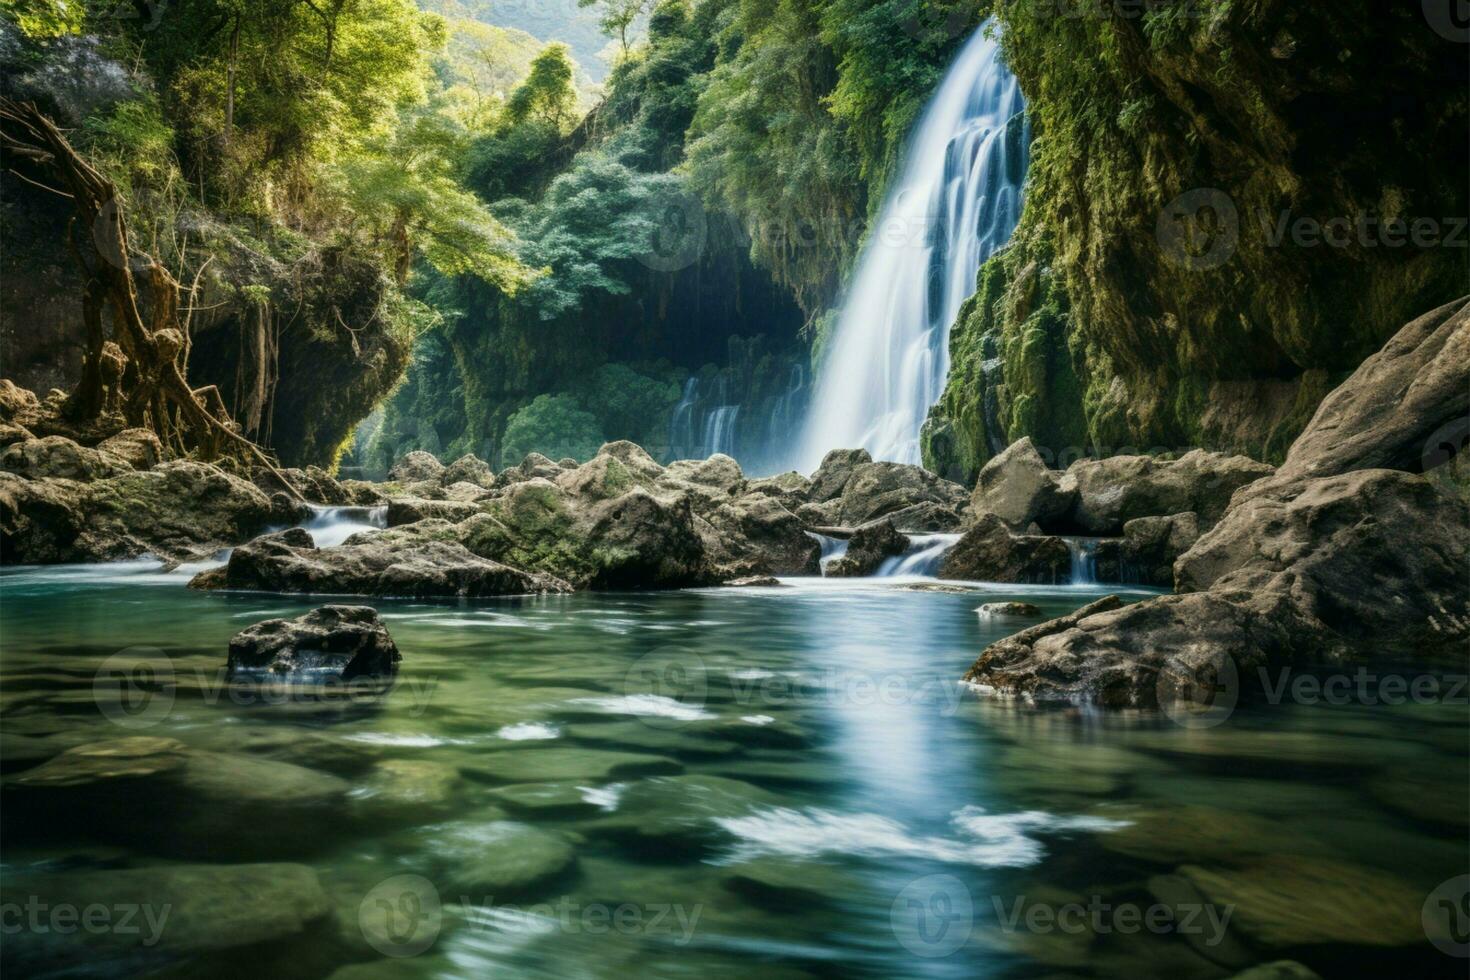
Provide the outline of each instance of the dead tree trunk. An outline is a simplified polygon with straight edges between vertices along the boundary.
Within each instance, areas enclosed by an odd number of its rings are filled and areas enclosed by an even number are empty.
[[[248,468],[263,467],[294,497],[297,493],[260,447],[239,433],[216,394],[213,405],[203,401],[187,382],[184,355],[186,335],[179,316],[179,283],[152,257],[131,255],[125,221],[112,183],[80,157],[51,120],[30,104],[0,98],[0,146],[10,157],[23,159],[52,172],[77,210],[71,229],[83,231],[83,243],[68,242],[88,284],[83,303],[89,349],[82,380],[68,401],[68,414],[92,419],[108,405],[119,406],[130,424],[151,428],[166,446],[180,453],[193,452],[205,460],[230,459]],[[139,308],[138,278],[147,290],[147,321]],[[112,337],[108,338],[102,327],[102,310],[111,313]],[[104,391],[111,379],[112,391]]]

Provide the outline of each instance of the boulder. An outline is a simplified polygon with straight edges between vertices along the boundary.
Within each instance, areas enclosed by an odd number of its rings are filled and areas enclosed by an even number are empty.
[[[1132,583],[1168,588],[1174,585],[1174,562],[1196,542],[1200,535],[1198,517],[1192,512],[1166,516],[1137,518],[1125,523],[1123,538],[1099,541],[1096,550],[1096,569],[1098,579],[1105,582]]]
[[[580,523],[585,530],[585,545],[592,567],[586,585],[596,589],[649,588],[677,588],[718,582],[704,543],[695,527],[693,513],[687,496],[668,501],[639,488],[592,506]]]
[[[379,506],[387,502],[387,496],[374,484],[357,480],[338,480],[316,465],[303,468],[284,468],[279,471],[303,500],[326,506],[355,506],[364,507]],[[256,485],[268,492],[279,491],[279,484],[271,474],[262,471],[256,474]]]
[[[986,463],[981,470],[970,503],[973,515],[996,514],[1011,530],[1024,530],[1035,522],[1046,528],[1067,513],[1075,503],[1076,491],[1066,492],[1059,487],[1059,474],[1050,469],[1028,436],[1016,442]]]
[[[388,527],[396,527],[428,519],[437,519],[458,523],[481,512],[481,508],[472,502],[445,500],[432,500],[409,497],[393,497],[387,503],[386,522]]]
[[[1240,487],[1272,475],[1273,468],[1245,457],[1195,449],[1176,460],[1164,460],[1149,456],[1117,456],[1098,459],[1081,459],[1072,464],[1058,482],[1059,492],[1073,498],[1073,507],[1057,521],[1092,535],[1120,535],[1126,522],[1138,517],[1163,516],[1189,511],[1196,513],[1202,527],[1212,526],[1228,508],[1233,493]]]
[[[565,469],[575,468],[575,460],[572,467],[565,467],[539,453],[533,452],[527,454],[520,464],[505,469],[497,477],[495,483],[496,487],[507,487],[526,480],[537,479],[555,480]]]
[[[145,470],[150,469],[165,459],[165,451],[159,438],[152,430],[144,428],[128,428],[104,440],[97,445],[96,449],[126,462],[135,470]]]
[[[741,565],[747,575],[815,575],[819,573],[820,546],[805,530],[804,523],[772,497],[752,494],[721,503],[706,515],[706,520],[716,533],[713,551],[722,562]]]
[[[808,500],[812,503],[823,503],[840,497],[857,466],[873,463],[871,455],[864,449],[842,450],[829,451],[811,478]]]
[[[1064,582],[1070,580],[1071,554],[1062,538],[1038,535],[1017,535],[1012,533],[1001,518],[992,513],[980,517],[945,556],[940,566],[940,578],[1009,583],[1047,583]]]
[[[723,454],[715,454],[705,460],[680,460],[670,464],[666,471],[670,477],[687,482],[709,487],[728,495],[745,492],[748,484],[739,465],[733,458]]]
[[[532,895],[573,870],[577,858],[571,845],[560,835],[525,824],[501,820],[477,822],[469,820],[426,827],[416,836],[421,840],[414,850],[427,856],[434,879],[446,895],[473,903],[499,903]]]
[[[7,422],[0,422],[0,446],[7,446],[13,443],[36,439],[36,437],[32,432],[23,426]]]
[[[273,619],[252,625],[231,638],[228,655],[228,675],[231,680],[256,679],[303,681],[337,680],[346,681],[361,677],[385,677],[395,674],[401,655],[375,609],[363,606],[327,605],[294,619]]]
[[[8,379],[0,379],[0,419],[9,422],[24,426],[29,424],[29,419],[40,411],[41,405],[39,399],[33,391],[18,386]]]
[[[389,472],[389,477],[392,481],[405,484],[424,481],[439,482],[445,468],[443,464],[432,454],[422,450],[416,450],[409,453],[392,466]]]
[[[891,520],[881,520],[858,528],[848,540],[847,550],[842,556],[829,562],[824,572],[827,577],[857,577],[873,575],[887,558],[902,555],[910,545],[909,539],[896,530]]]
[[[982,618],[1010,617],[1023,618],[1038,617],[1042,614],[1040,608],[1033,604],[1019,601],[1004,602],[983,604],[976,609],[977,614]]]
[[[128,472],[86,484],[64,479],[27,480],[0,472],[0,551],[7,562],[40,563],[109,561],[152,555],[168,560],[184,561],[208,556],[257,534],[280,517],[270,498],[258,488],[214,466],[189,460],[176,460],[142,472]]]
[[[925,501],[891,512],[886,518],[902,531],[924,534],[961,532],[969,522],[956,507],[931,501]]]
[[[524,571],[475,555],[455,540],[452,525],[427,520],[406,528],[352,537],[338,547],[317,550],[308,532],[296,528],[263,536],[234,549],[223,573],[203,574],[189,584],[195,587],[298,593],[419,597],[469,597],[566,592],[571,590],[567,583],[545,573]]]
[[[105,841],[134,845],[153,853],[176,857],[217,857],[221,840],[228,840],[232,857],[275,858],[306,855],[331,845],[319,830],[344,814],[350,784],[338,777],[285,762],[229,753],[198,750],[170,738],[137,736],[79,745],[5,782],[6,791],[30,817],[44,819],[48,826],[76,828]],[[108,813],[105,821],[95,820],[98,812]]]
[[[775,498],[789,510],[795,511],[798,507],[807,501],[812,487],[812,480],[794,471],[789,471],[775,476],[751,480],[747,484],[747,492]]]
[[[868,462],[855,465],[843,486],[837,515],[841,523],[848,526],[858,526],[919,504],[932,503],[958,511],[968,504],[968,495],[962,487],[941,478],[918,466],[887,462]]]
[[[494,475],[489,464],[473,454],[465,454],[448,465],[440,475],[440,482],[446,487],[456,483],[465,482],[484,488],[488,488],[494,485]]]
[[[68,929],[10,929],[0,952],[0,964],[10,976],[128,975],[172,968],[202,976],[213,971],[198,965],[198,957],[284,945],[327,917],[332,906],[314,870],[303,864],[180,865],[35,874],[7,873],[3,888],[3,902],[24,909],[30,901],[45,909],[107,910],[107,928],[80,927],[91,921],[82,916]]]
[[[31,479],[52,477],[87,482],[103,479],[132,471],[133,467],[122,458],[100,450],[84,447],[65,437],[54,435],[11,444],[0,453],[0,469]]]

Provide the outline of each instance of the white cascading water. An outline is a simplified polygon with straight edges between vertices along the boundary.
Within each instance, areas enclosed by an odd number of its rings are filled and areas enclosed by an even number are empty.
[[[988,20],[965,44],[923,114],[911,140],[905,165],[859,260],[828,354],[823,364],[799,451],[798,470],[811,473],[830,449],[862,447],[876,459],[920,463],[920,428],[941,394],[949,370],[948,333],[964,301],[973,293],[979,265],[1010,238],[1019,217],[1027,133],[1010,145],[1007,126],[1025,107],[1015,78],[1002,62],[998,36],[986,36],[993,23]]]

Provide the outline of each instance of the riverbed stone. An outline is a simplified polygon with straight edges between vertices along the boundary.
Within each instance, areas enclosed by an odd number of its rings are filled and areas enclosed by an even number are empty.
[[[680,773],[684,767],[673,759],[651,754],[553,747],[522,749],[498,749],[461,764],[460,771],[469,778],[494,783],[512,784],[533,781],[607,781],[646,775]]]
[[[778,800],[772,794],[744,781],[720,776],[692,775],[652,777],[633,784],[620,796],[617,812],[605,818],[583,825],[582,830],[592,837],[612,839],[635,850],[661,853],[702,854],[729,838],[716,821],[746,815],[758,806],[775,804]]]
[[[563,819],[596,816],[601,808],[588,797],[587,788],[576,781],[560,781],[511,784],[494,789],[489,795],[509,812],[530,819]]]
[[[939,571],[942,578],[1005,583],[1046,583],[1065,582],[1070,579],[1071,553],[1062,538],[1040,535],[1014,535],[994,513],[980,516],[942,560]]]
[[[451,901],[466,900],[473,904],[496,903],[536,894],[575,868],[576,856],[572,845],[561,835],[513,821],[473,821],[465,820],[425,827],[420,834],[423,849],[437,869],[433,879],[440,884],[441,893],[452,897]]]
[[[1325,849],[1306,836],[1293,832],[1276,819],[1268,819],[1239,811],[1200,806],[1110,806],[1099,810],[1098,814],[1123,825],[1097,836],[1096,840],[1105,849],[1150,863],[1173,866],[1183,862],[1204,863],[1237,863],[1261,856],[1286,852],[1300,854],[1324,853]]]
[[[246,628],[230,640],[227,669],[231,680],[245,679],[252,675],[291,680],[329,679],[346,681],[368,677],[388,677],[396,672],[401,655],[376,610],[365,606],[328,605],[316,609],[296,619],[271,619]]]
[[[1384,871],[1322,858],[1271,856],[1238,868],[1211,868],[1191,864],[1180,867],[1178,873],[1189,881],[1214,904],[1235,908],[1230,925],[1256,945],[1273,950],[1332,944],[1392,947],[1414,945],[1426,941],[1419,914],[1425,899],[1423,891]]]
[[[0,947],[0,962],[11,976],[73,975],[72,970],[122,975],[221,952],[289,940],[325,920],[331,906],[314,870],[301,864],[236,864],[232,865],[173,865],[161,867],[23,875],[8,872],[2,887],[6,902],[24,903],[33,898],[51,908],[66,906],[82,911],[99,905],[120,916],[120,910],[134,910],[125,924],[114,918],[110,923],[128,928],[16,931]]]

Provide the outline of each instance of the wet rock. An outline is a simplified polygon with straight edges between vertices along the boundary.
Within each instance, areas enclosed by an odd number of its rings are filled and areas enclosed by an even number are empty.
[[[743,816],[759,805],[773,805],[776,801],[772,794],[740,780],[710,775],[663,776],[641,781],[628,788],[619,800],[617,813],[584,826],[583,831],[592,837],[610,839],[639,850],[650,849],[663,854],[698,855],[728,839],[728,834],[716,823],[719,819]]]
[[[101,906],[114,916],[104,929],[87,928],[9,931],[0,952],[0,963],[11,976],[48,976],[92,974],[132,975],[214,953],[285,942],[326,919],[331,906],[314,870],[300,864],[236,864],[232,865],[175,865],[162,867],[5,876],[3,901],[24,907],[32,899],[50,909],[68,907],[82,911]]]
[[[818,504],[833,500],[841,496],[854,471],[858,466],[873,463],[870,454],[864,449],[846,450],[839,449],[828,452],[811,478],[807,501]]]
[[[126,462],[135,470],[147,470],[163,461],[167,457],[159,437],[151,430],[144,428],[128,428],[104,440],[97,445],[96,449]]]
[[[1367,781],[1367,789],[1374,798],[1391,809],[1412,819],[1457,828],[1462,831],[1470,828],[1470,786],[1455,773],[1436,770],[1394,768],[1378,773]]]
[[[1052,583],[1070,580],[1071,553],[1065,542],[1058,537],[1012,534],[997,515],[987,514],[981,516],[945,556],[940,567],[941,578],[1008,583]]]
[[[834,905],[856,886],[851,876],[829,866],[813,862],[776,857],[764,857],[732,866],[723,872],[721,882],[725,888],[754,905],[777,912],[806,912],[814,908]]]
[[[511,821],[458,822],[424,828],[422,848],[437,870],[433,877],[444,894],[476,904],[490,904],[525,897],[549,886],[574,869],[577,858],[572,847],[561,835]]]
[[[229,643],[228,674],[232,680],[259,678],[299,681],[328,680],[351,680],[362,677],[388,677],[396,672],[401,655],[375,609],[363,606],[328,605],[316,609],[296,619],[274,619],[258,623],[238,633]]]
[[[646,588],[674,588],[718,582],[702,539],[697,532],[688,498],[665,501],[640,488],[593,506],[585,517],[586,541],[594,566],[586,585],[595,589]]]
[[[133,467],[123,459],[110,453],[82,446],[65,437],[55,435],[11,444],[0,453],[0,469],[31,479],[37,479],[49,477],[88,482],[118,475],[132,471]]]
[[[443,474],[445,467],[436,457],[425,451],[417,450],[409,453],[390,468],[389,477],[392,481],[405,484],[426,481],[438,482]]]
[[[233,754],[192,749],[173,739],[140,736],[80,745],[35,768],[6,780],[7,796],[19,797],[28,811],[44,815],[57,826],[71,826],[104,840],[129,844],[168,856],[209,857],[217,855],[224,840],[231,855],[255,858],[293,857],[327,846],[318,829],[343,815],[349,784],[330,775],[283,762]],[[105,811],[110,818],[99,823],[92,816]]]
[[[1097,842],[1107,850],[1149,863],[1171,866],[1184,862],[1209,863],[1223,862],[1236,863],[1285,851],[1324,853],[1326,849],[1309,838],[1286,827],[1277,819],[1268,819],[1238,811],[1199,806],[1133,807],[1107,807],[1099,813],[1123,825],[1096,836]]]
[[[782,583],[775,577],[771,576],[754,575],[731,579],[722,584],[728,587],[784,587]]]
[[[536,781],[557,781],[572,780],[606,782],[622,778],[682,772],[683,767],[678,762],[661,756],[638,753],[592,750],[580,748],[534,748],[530,749],[503,749],[489,752],[459,767],[465,776],[487,782],[509,784]]]
[[[704,516],[717,534],[712,550],[720,561],[739,564],[748,575],[815,575],[819,573],[820,546],[805,530],[804,523],[775,499],[760,495],[749,495],[721,503]]]
[[[1042,614],[1040,608],[1030,603],[1015,601],[996,603],[986,603],[977,608],[976,612],[983,618],[1008,617],[1036,617]]]
[[[516,784],[500,787],[492,791],[489,796],[508,811],[532,819],[562,819],[594,816],[600,812],[599,806],[590,800],[585,788],[574,782],[545,782]]]
[[[377,763],[354,790],[349,800],[351,816],[362,824],[374,827],[387,823],[420,823],[451,810],[460,780],[458,771],[452,766],[420,759],[386,759]]]
[[[995,514],[1012,530],[1024,530],[1035,521],[1046,527],[1066,514],[1075,503],[1076,493],[1062,491],[1059,486],[1059,474],[1049,468],[1028,436],[1021,439],[993,458],[981,469],[970,503],[973,515]]]
[[[1192,511],[1163,517],[1144,517],[1128,521],[1123,528],[1123,539],[1119,547],[1116,569],[1110,575],[1100,554],[1098,562],[1098,575],[1105,581],[1132,582],[1165,588],[1174,586],[1174,564],[1179,557],[1191,548],[1200,536],[1199,519]]]
[[[298,528],[263,536],[234,549],[222,575],[196,578],[190,586],[274,592],[424,597],[513,595],[571,591],[568,583],[544,573],[523,571],[477,556],[452,539],[451,526],[427,521],[409,527],[422,529],[420,533],[405,533],[407,529],[355,536],[336,548],[317,549],[306,532]]]
[[[829,562],[824,573],[828,577],[857,577],[873,575],[887,558],[901,555],[910,547],[910,540],[896,530],[891,520],[880,520],[857,529],[849,539],[848,548],[844,555]]]
[[[440,475],[440,482],[446,487],[459,482],[466,482],[482,488],[491,488],[494,484],[494,474],[489,464],[473,454],[465,454],[448,465]]]
[[[1177,871],[1217,906],[1235,908],[1230,927],[1260,947],[1282,949],[1331,944],[1396,947],[1424,943],[1425,937],[1419,914],[1425,899],[1424,892],[1388,873],[1325,859],[1280,856],[1267,858],[1240,868],[1209,868],[1186,864]]]
[[[1126,522],[1135,518],[1195,512],[1202,526],[1212,526],[1228,508],[1232,495],[1238,488],[1273,474],[1273,468],[1245,457],[1195,449],[1174,461],[1147,456],[1119,456],[1075,461],[1057,483],[1061,494],[1074,495],[1074,505],[1060,520],[1091,535],[1120,535]]]
[[[269,498],[254,486],[211,465],[183,460],[163,463],[146,472],[128,472],[87,484],[63,479],[28,480],[0,472],[0,546],[7,561],[43,563],[119,560],[150,554],[170,560],[187,560],[207,556],[260,532],[276,516]]]
[[[432,500],[408,497],[394,497],[388,502],[386,521],[388,527],[400,526],[427,519],[438,519],[457,523],[481,512],[481,508],[473,503],[448,500]]]

